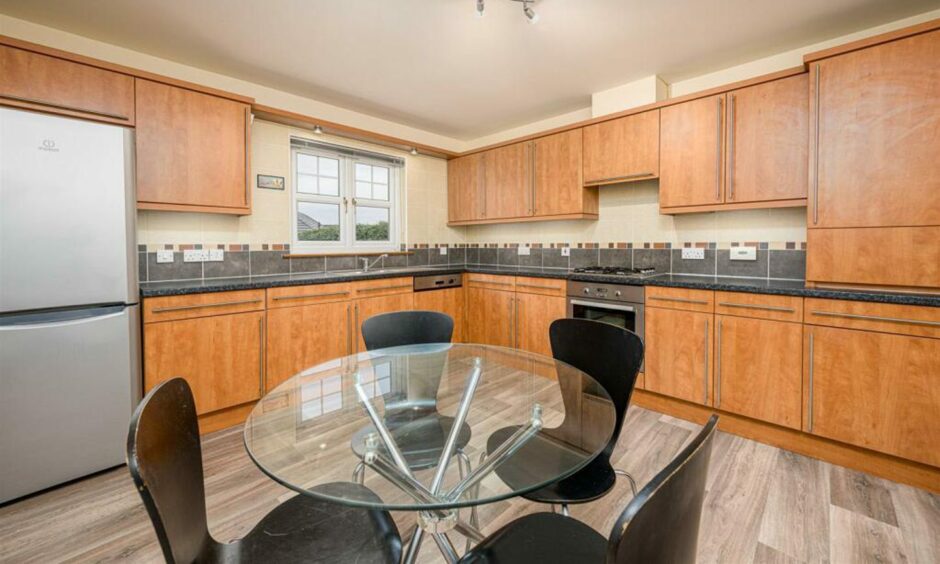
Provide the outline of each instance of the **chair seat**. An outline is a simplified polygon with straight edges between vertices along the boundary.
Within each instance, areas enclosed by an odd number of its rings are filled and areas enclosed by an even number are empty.
[[[521,564],[529,563],[546,564],[598,563],[604,561],[607,545],[607,539],[585,524],[572,518],[552,513],[537,513],[522,517],[503,527],[488,537],[461,558],[460,564],[504,563]]]
[[[399,563],[401,555],[401,540],[396,526],[388,512],[348,507],[319,500],[306,495],[297,495],[270,512],[243,538],[228,545],[222,545],[225,555],[221,560],[227,562],[258,562],[287,564],[296,562],[314,563],[356,562],[361,563]],[[321,485],[313,489],[334,490],[342,489],[346,497],[379,501],[378,497],[367,488],[357,484],[344,482]]]
[[[606,457],[597,457],[586,466],[569,477],[521,496],[531,501],[550,504],[575,504],[593,501],[606,495],[615,485],[616,477],[614,470]],[[511,488],[532,482],[527,470],[535,464],[553,464],[563,450],[555,446],[549,441],[532,440],[525,444],[516,455],[496,468],[496,474]],[[487,452],[491,453],[514,433],[519,427],[505,427],[494,432],[487,440]]]
[[[446,441],[454,422],[454,418],[435,413],[418,415],[409,420],[402,420],[399,413],[396,420],[386,420],[386,424],[398,447],[411,470],[419,470],[435,467],[438,463]],[[363,457],[365,450],[365,439],[371,433],[378,432],[370,425],[356,432],[352,439],[352,448],[356,456]],[[457,449],[463,449],[471,440],[471,428],[465,422],[460,430],[457,441]],[[386,448],[380,443],[380,449],[384,452]]]

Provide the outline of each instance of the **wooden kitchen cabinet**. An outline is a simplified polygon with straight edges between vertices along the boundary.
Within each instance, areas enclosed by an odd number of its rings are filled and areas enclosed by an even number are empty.
[[[144,324],[144,387],[146,392],[161,382],[178,376],[186,379],[193,391],[197,414],[202,415],[260,399],[264,385],[264,311],[254,311],[243,313],[216,315]]]
[[[804,432],[935,466],[940,466],[940,417],[940,387],[937,382],[940,371],[940,339],[808,325],[805,329],[806,362],[804,380],[807,390],[804,412]]]
[[[562,216],[574,214],[598,214],[598,196],[596,188],[585,188],[582,181],[582,129],[577,129],[540,138],[530,142],[533,162],[532,181],[532,200],[531,215],[548,219],[552,216]]]
[[[725,191],[727,203],[763,202],[800,199],[805,200],[807,193],[808,117],[807,74],[801,74],[731,91],[727,95],[727,174]]]
[[[448,222],[455,222],[468,221],[484,217],[483,208],[485,195],[483,185],[483,161],[481,152],[470,155],[453,159],[447,162],[448,176]]]
[[[266,357],[266,390],[270,390],[301,371],[330,360],[346,356],[351,353],[352,318],[350,301],[343,301],[269,309],[267,314]]]
[[[465,318],[465,289],[461,287],[414,292],[414,309],[419,310],[435,311],[448,314],[454,321],[454,326],[452,342],[459,343],[465,342],[464,336],[466,323]]]
[[[490,289],[486,287],[471,286],[466,288],[467,320],[467,342],[508,347],[512,347],[514,342],[515,293],[511,291]]]
[[[660,209],[718,204],[724,201],[723,182],[723,158],[724,134],[725,95],[720,94],[665,107],[660,110]]]
[[[811,137],[810,177],[813,188],[809,205],[808,228],[888,227],[940,226],[940,167],[937,163],[940,152],[940,66],[940,29],[819,60],[810,67],[810,115],[813,128]]]
[[[549,334],[549,329],[552,322],[566,317],[567,301],[564,296],[543,295],[517,292],[515,297],[516,301],[515,347],[520,349],[550,357],[552,352]]]
[[[583,173],[585,185],[599,185],[644,180],[658,177],[660,169],[660,110],[653,110],[607,121],[583,127],[583,152],[584,168]]]
[[[123,125],[135,125],[134,95],[134,78],[129,75],[28,50],[6,45],[0,45],[0,104]]]
[[[359,353],[367,350],[361,332],[362,322],[371,317],[380,314],[414,309],[414,296],[410,288],[407,292],[393,293],[371,297],[358,299],[353,302],[353,353]]]
[[[138,209],[149,209],[208,212],[244,215],[251,212],[250,172],[248,152],[250,129],[250,106],[242,102],[139,78],[135,80],[137,125],[136,136]]]
[[[518,143],[489,150],[482,154],[484,166],[484,207],[483,214],[486,219],[499,219],[516,218],[531,215],[533,200],[531,180],[531,146],[526,143]]]
[[[712,405],[712,371],[714,340],[713,314],[656,307],[647,307],[645,322],[645,390],[704,405]]]

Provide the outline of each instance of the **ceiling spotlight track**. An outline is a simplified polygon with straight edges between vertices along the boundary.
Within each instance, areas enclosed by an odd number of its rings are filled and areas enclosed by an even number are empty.
[[[535,4],[536,0],[511,0],[517,2],[522,3],[523,7],[523,13],[528,22],[533,24],[539,22],[539,16],[530,5]],[[478,17],[483,17],[485,12],[485,0],[475,0],[476,8],[476,13]]]

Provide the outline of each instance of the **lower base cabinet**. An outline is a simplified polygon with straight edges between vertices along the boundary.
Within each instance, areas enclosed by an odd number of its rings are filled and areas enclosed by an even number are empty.
[[[465,291],[462,287],[425,291],[414,293],[414,309],[419,310],[436,311],[449,314],[454,321],[454,327],[452,341],[456,343],[464,343],[465,315]]]
[[[715,407],[726,411],[800,430],[802,401],[802,324],[719,315],[716,318]]]
[[[467,342],[508,347],[513,347],[514,331],[515,295],[513,291],[494,290],[486,288],[468,287],[466,291],[467,313]]]
[[[940,466],[940,339],[829,327],[805,326],[806,363],[805,367],[806,405],[804,412],[804,431],[820,436],[935,466]]]
[[[152,323],[146,325],[144,331],[145,390],[149,390],[161,382],[178,376],[185,378],[193,390],[197,413],[201,415],[259,399],[264,388],[264,333],[265,311],[255,311]]]
[[[645,390],[700,404],[711,405],[712,396],[713,324],[713,314],[652,307],[647,307],[645,322]]]
[[[394,294],[360,299],[355,300],[352,305],[353,309],[353,353],[363,352],[367,350],[361,332],[362,323],[370,317],[380,314],[414,309],[414,295],[410,290],[405,293]]]
[[[329,360],[349,355],[351,346],[351,314],[349,301],[269,309],[267,313],[266,360],[266,390],[270,390],[301,371]]]
[[[567,306],[567,298],[561,297],[522,293],[516,292],[516,340],[515,347],[521,349],[538,354],[551,357],[552,353],[549,335],[550,326],[555,320],[565,318]]]

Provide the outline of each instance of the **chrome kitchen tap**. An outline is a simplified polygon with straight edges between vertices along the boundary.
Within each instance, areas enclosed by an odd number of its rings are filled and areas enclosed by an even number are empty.
[[[380,261],[388,256],[388,253],[383,253],[370,263],[370,259],[367,257],[358,257],[359,260],[362,261],[362,268],[363,272],[369,272],[372,267]]]

